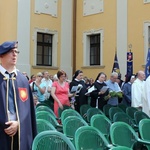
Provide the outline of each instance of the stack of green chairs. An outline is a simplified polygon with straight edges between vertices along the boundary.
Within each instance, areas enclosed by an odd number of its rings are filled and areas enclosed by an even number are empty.
[[[139,138],[137,134],[133,129],[131,126],[126,123],[122,122],[116,122],[112,124],[110,128],[110,134],[111,140],[113,145],[125,146],[136,150],[140,149],[141,150],[144,144],[145,145],[150,145],[150,141],[143,140]]]
[[[48,121],[43,119],[36,119],[37,129],[38,134],[39,133],[43,131],[52,130],[56,130],[54,126]]]
[[[40,133],[39,133],[35,138],[33,142],[32,149],[33,150],[76,150],[74,146],[70,140],[63,134],[57,131],[44,131]]]
[[[110,130],[111,122],[105,115],[97,114],[93,116],[92,116],[91,120],[90,123],[91,121],[91,126],[95,127],[96,128],[100,131],[101,131],[102,134],[106,137],[108,141],[110,141],[109,137],[110,133]]]

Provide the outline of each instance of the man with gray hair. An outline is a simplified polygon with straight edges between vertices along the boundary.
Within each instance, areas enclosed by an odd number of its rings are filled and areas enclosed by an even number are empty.
[[[118,77],[118,73],[116,72],[112,72],[110,78],[110,80],[106,81],[106,83],[109,88],[110,92],[121,92],[121,90],[117,82],[116,81]],[[118,105],[118,97],[110,97],[107,103],[108,104],[115,106]]]
[[[144,88],[145,80],[144,82],[145,76],[145,75],[144,71],[138,71],[137,75],[137,79],[133,82],[132,87],[132,97],[131,106],[136,108],[141,111],[142,111],[144,96],[145,98],[144,93]]]
[[[49,77],[49,75],[48,71],[44,71],[42,72],[43,76],[42,82],[45,83],[46,87],[45,93],[44,94],[45,100],[48,100],[50,98],[50,94],[52,85],[52,81]]]

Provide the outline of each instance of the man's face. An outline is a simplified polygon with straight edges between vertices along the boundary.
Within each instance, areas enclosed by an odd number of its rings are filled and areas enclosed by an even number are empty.
[[[49,73],[47,72],[44,73],[44,78],[48,78],[49,77]]]
[[[2,64],[5,63],[7,65],[13,66],[16,65],[17,62],[18,52],[17,48],[15,48],[11,50],[5,54],[4,53],[1,57]]]
[[[142,81],[145,79],[145,73],[144,72],[140,72],[140,75],[139,76]]]
[[[117,75],[114,75],[113,77],[112,75],[110,79],[113,83],[117,81],[118,77]]]

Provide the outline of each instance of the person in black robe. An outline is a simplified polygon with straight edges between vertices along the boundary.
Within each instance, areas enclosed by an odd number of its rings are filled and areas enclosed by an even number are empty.
[[[5,42],[1,45],[0,46],[0,58],[1,62],[0,69],[0,150],[31,150],[32,148],[32,144],[33,140],[37,133],[36,126],[35,112],[32,93],[28,81],[24,75],[21,72],[17,71],[16,67],[17,58],[19,51],[17,50],[17,46],[18,42],[10,41],[9,42]],[[10,91],[13,93],[12,97],[9,96]],[[12,72],[13,76],[11,77],[9,76]],[[12,99],[12,103],[10,103],[10,99]],[[12,86],[12,90],[9,90],[10,88]],[[11,82],[11,86],[10,85],[10,80]],[[13,109],[10,107],[13,106]]]
[[[91,92],[90,97],[91,95],[91,104],[89,104],[93,107],[96,107],[96,103],[98,102],[98,108],[102,110],[103,112],[103,106],[107,104],[107,99],[105,99],[105,95],[106,97],[109,93],[106,83],[104,82],[106,78],[106,75],[102,72],[100,72],[97,77],[93,85],[95,89],[95,90]],[[105,90],[103,92],[102,88],[105,86]]]
[[[80,86],[82,87],[80,91],[76,93],[74,105],[76,112],[77,110],[80,114],[80,109],[81,105],[87,104],[88,102],[88,97],[84,94],[87,92],[87,88],[84,81],[83,80],[83,72],[81,70],[77,70],[73,76],[72,82],[70,84],[70,92],[73,86]]]

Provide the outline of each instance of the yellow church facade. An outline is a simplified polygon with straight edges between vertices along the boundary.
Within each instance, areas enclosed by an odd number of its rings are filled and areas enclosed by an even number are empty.
[[[146,59],[148,49],[150,45],[150,15],[149,17],[150,0],[143,0],[139,1],[135,0],[79,0],[21,0],[15,1],[17,0],[7,1],[0,1],[0,43],[9,40],[18,40],[19,44],[18,50],[20,51],[17,68],[22,72],[27,72],[29,75],[34,74],[40,71],[48,70],[50,74],[54,74],[61,69],[65,70],[70,79],[75,70],[79,69],[83,71],[85,76],[95,78],[99,72],[105,72],[109,76],[112,70],[114,60],[115,52],[117,53],[118,61],[122,78],[126,74],[127,60],[126,54],[131,50],[133,53],[133,73],[135,73],[139,70],[144,70]]]

